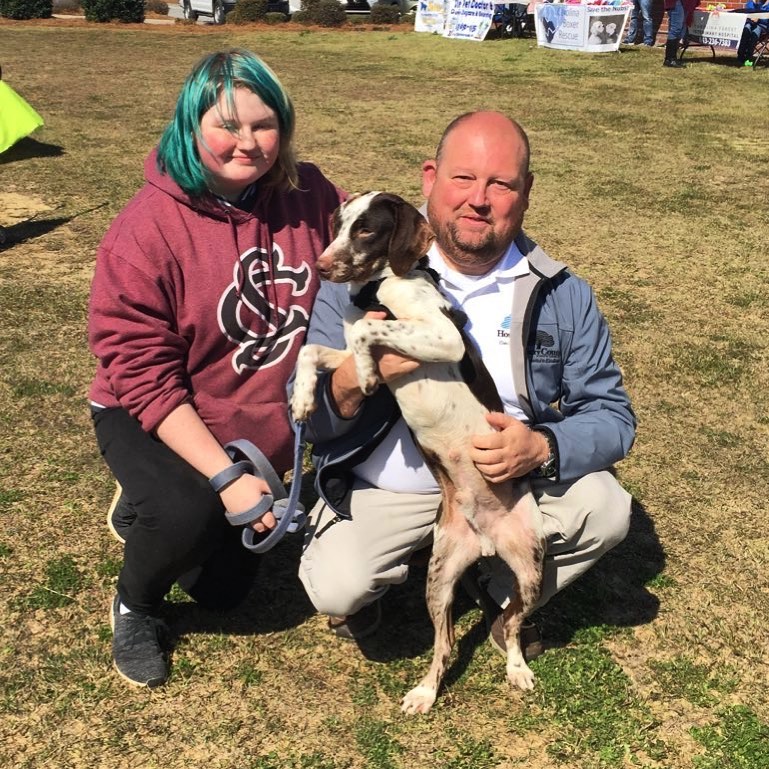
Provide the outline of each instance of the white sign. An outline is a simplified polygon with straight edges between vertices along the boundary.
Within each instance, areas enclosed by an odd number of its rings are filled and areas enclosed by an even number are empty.
[[[717,12],[695,11],[693,15],[693,21],[687,32],[687,37],[689,41],[697,43],[725,48],[737,49],[748,14],[739,14],[727,12]]]
[[[415,32],[428,32],[442,35],[444,31],[446,18],[446,5],[444,0],[419,0],[417,8],[415,23]]]
[[[494,10],[494,6],[491,0],[419,0],[415,22],[415,31],[440,34],[445,37],[480,41],[484,40],[491,26]]]
[[[542,3],[535,5],[535,25],[538,45],[546,47],[593,52],[618,51],[630,13],[630,6],[595,6],[566,3]]]
[[[495,6],[488,0],[449,0],[449,7],[446,28],[444,32],[444,37],[468,39],[479,41],[484,40],[490,28]]]

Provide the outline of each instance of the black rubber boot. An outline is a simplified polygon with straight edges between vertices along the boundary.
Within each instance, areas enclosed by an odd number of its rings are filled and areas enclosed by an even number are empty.
[[[677,58],[677,53],[679,44],[678,40],[674,39],[672,40],[667,40],[665,48],[665,58],[663,64],[663,66],[675,68],[685,68],[686,65]]]

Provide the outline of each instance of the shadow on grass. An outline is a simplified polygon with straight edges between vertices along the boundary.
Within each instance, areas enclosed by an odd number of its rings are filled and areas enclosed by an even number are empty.
[[[0,154],[0,165],[26,160],[39,157],[54,157],[64,155],[64,149],[59,145],[45,143],[29,137],[20,140],[7,150]]]
[[[44,220],[27,220],[5,227],[0,228],[0,250],[14,246],[47,234],[60,226],[69,222],[73,217],[70,216],[66,217],[60,217]]]
[[[660,602],[645,586],[664,569],[665,556],[651,520],[642,505],[634,499],[628,537],[574,584],[556,596],[534,616],[542,631],[547,647],[566,646],[580,629],[592,627],[628,627],[649,623],[657,614]],[[165,614],[175,636],[193,633],[258,634],[286,630],[301,624],[316,613],[296,575],[302,544],[300,535],[286,539],[262,558],[259,575],[250,596],[241,607],[226,615],[206,611],[193,603],[168,604]],[[428,652],[433,646],[433,630],[425,603],[425,592],[427,565],[411,566],[408,582],[392,587],[382,599],[383,623],[376,633],[358,642],[359,652],[372,661],[385,662],[418,657]],[[446,675],[447,686],[462,676],[479,646],[486,641],[487,633],[483,617],[479,612],[477,621],[467,630],[458,634],[455,657]],[[460,586],[453,607],[455,621],[477,608]]]
[[[240,635],[255,635],[287,630],[301,624],[316,612],[309,600],[297,575],[297,567],[301,551],[301,534],[287,537],[272,550],[262,556],[254,555],[261,560],[255,582],[246,599],[236,608],[227,612],[216,612],[202,607],[192,601],[166,603],[162,615],[176,637],[196,633],[206,633]]]
[[[664,570],[665,554],[655,530],[653,522],[640,502],[633,498],[629,533],[625,540],[607,554],[591,569],[572,585],[554,597],[535,617],[541,625],[545,639],[557,645],[568,643],[579,629],[596,626],[631,627],[649,623],[656,617],[659,609],[659,599],[647,589],[647,585]]]
[[[163,615],[176,638],[191,633],[205,633],[243,635],[250,635],[282,631],[298,626],[316,613],[298,577],[297,571],[302,549],[303,533],[292,534],[288,535],[271,550],[262,555],[254,555],[260,562],[255,582],[246,598],[238,607],[226,613],[219,613],[203,608],[191,600],[180,603],[166,603]],[[303,475],[300,499],[308,512],[317,498],[313,487],[315,474],[308,472]]]
[[[659,599],[647,589],[647,585],[664,570],[665,555],[651,519],[641,504],[635,498],[632,505],[630,529],[625,540],[602,558],[599,562],[576,582],[557,595],[544,607],[534,614],[534,618],[541,629],[546,647],[553,648],[569,644],[580,630],[593,627],[616,628],[637,626],[649,623],[656,617],[659,609]],[[384,662],[423,655],[433,647],[433,631],[424,600],[427,567],[412,570],[407,584],[393,587],[383,598],[383,623],[379,632],[359,643],[360,650],[368,659]],[[458,634],[454,660],[447,671],[444,683],[449,686],[464,674],[478,647],[487,641],[487,631],[485,622],[481,614],[468,630]],[[475,604],[459,586],[453,608],[455,620],[476,609]]]
[[[682,62],[687,65],[714,64],[727,67],[743,69],[743,65],[738,62],[735,51],[728,53],[716,52],[714,56],[707,46],[700,46],[690,45],[682,57]],[[759,66],[763,66],[763,61]]]

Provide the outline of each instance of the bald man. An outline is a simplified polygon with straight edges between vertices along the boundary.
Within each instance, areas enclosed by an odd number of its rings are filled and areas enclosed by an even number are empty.
[[[496,384],[506,412],[486,415],[495,432],[474,437],[468,452],[481,473],[490,483],[509,483],[516,478],[528,477],[544,521],[547,545],[540,606],[573,581],[627,535],[632,497],[618,484],[610,469],[629,452],[635,436],[635,417],[612,353],[609,331],[589,286],[527,238],[522,227],[533,183],[528,138],[519,123],[496,111],[461,114],[445,130],[434,157],[422,165],[422,189],[427,200],[426,215],[437,237],[428,255],[431,267],[439,274],[441,290],[469,317],[465,327]],[[389,586],[406,581],[412,554],[429,546],[441,496],[435,479],[426,466],[386,386],[364,398],[351,358],[333,373],[320,376],[317,395],[320,406],[308,426],[320,498],[312,511],[298,574],[318,612],[328,615],[329,629],[344,639],[359,640],[376,631],[381,621],[380,599]],[[514,582],[504,564],[493,558],[483,560],[464,584],[485,609],[492,643],[506,653],[500,613],[514,593]],[[347,286],[324,282],[314,307],[307,341],[344,349],[342,319],[349,300]],[[378,355],[379,377],[387,383],[420,364],[385,348]],[[527,660],[534,658],[544,648],[535,624],[528,622],[520,639]]]

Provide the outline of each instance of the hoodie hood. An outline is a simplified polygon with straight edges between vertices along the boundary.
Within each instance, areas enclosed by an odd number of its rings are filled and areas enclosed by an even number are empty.
[[[253,218],[268,201],[271,196],[272,189],[259,189],[249,211],[225,204],[221,199],[211,193],[206,193],[200,196],[193,196],[183,190],[169,174],[160,170],[159,165],[157,147],[150,152],[145,160],[144,167],[144,175],[147,183],[169,195],[181,204],[206,215],[222,220],[228,220],[240,222]]]

